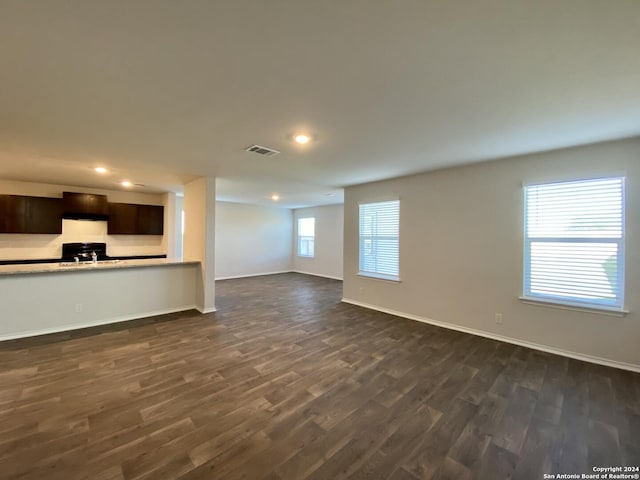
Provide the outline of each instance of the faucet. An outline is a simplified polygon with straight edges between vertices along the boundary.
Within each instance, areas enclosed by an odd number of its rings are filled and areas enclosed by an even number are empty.
[[[77,267],[78,266],[79,266],[80,261],[78,256],[75,256],[73,257]]]
[[[92,262],[93,264],[97,264],[97,255],[95,251],[93,251],[91,255],[92,257]]]

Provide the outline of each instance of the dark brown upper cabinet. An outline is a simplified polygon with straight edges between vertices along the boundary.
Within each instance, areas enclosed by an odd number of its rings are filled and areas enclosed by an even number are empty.
[[[141,234],[156,235],[163,235],[164,231],[164,206],[144,205],[138,205],[138,224]]]
[[[0,195],[0,233],[6,233],[9,228],[10,217],[9,208],[9,195]]]
[[[0,233],[56,234],[62,234],[62,218],[63,206],[62,199],[58,198],[35,197],[11,195],[0,195]]]
[[[130,204],[124,203],[109,203],[108,234],[113,235],[123,234],[130,235],[163,235],[164,219],[164,206]]]
[[[69,192],[63,192],[63,202],[64,208],[63,217],[67,219],[102,220],[107,220],[109,211],[109,204],[106,196],[93,194]]]
[[[119,203],[110,203],[109,206],[108,234],[134,234],[138,231],[137,224],[137,205],[133,204]]]

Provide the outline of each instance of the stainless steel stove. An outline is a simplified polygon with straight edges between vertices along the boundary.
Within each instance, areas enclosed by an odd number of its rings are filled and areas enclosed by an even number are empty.
[[[101,261],[110,260],[106,253],[106,243],[64,243],[62,246],[62,255],[61,262],[65,263],[69,263],[92,262],[94,253],[95,253],[97,261]]]

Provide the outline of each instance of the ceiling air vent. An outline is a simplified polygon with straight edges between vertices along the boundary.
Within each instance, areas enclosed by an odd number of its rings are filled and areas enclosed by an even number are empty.
[[[246,151],[256,153],[265,156],[269,157],[270,156],[274,156],[280,153],[279,151],[258,145],[253,145],[245,149]]]

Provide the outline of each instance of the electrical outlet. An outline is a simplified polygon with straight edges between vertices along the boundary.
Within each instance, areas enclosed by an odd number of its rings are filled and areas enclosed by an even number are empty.
[[[83,305],[79,303],[75,305],[75,309],[76,313],[81,313],[83,309]]]
[[[495,323],[499,325],[502,325],[503,323],[503,315],[500,313],[496,313],[495,316]]]

